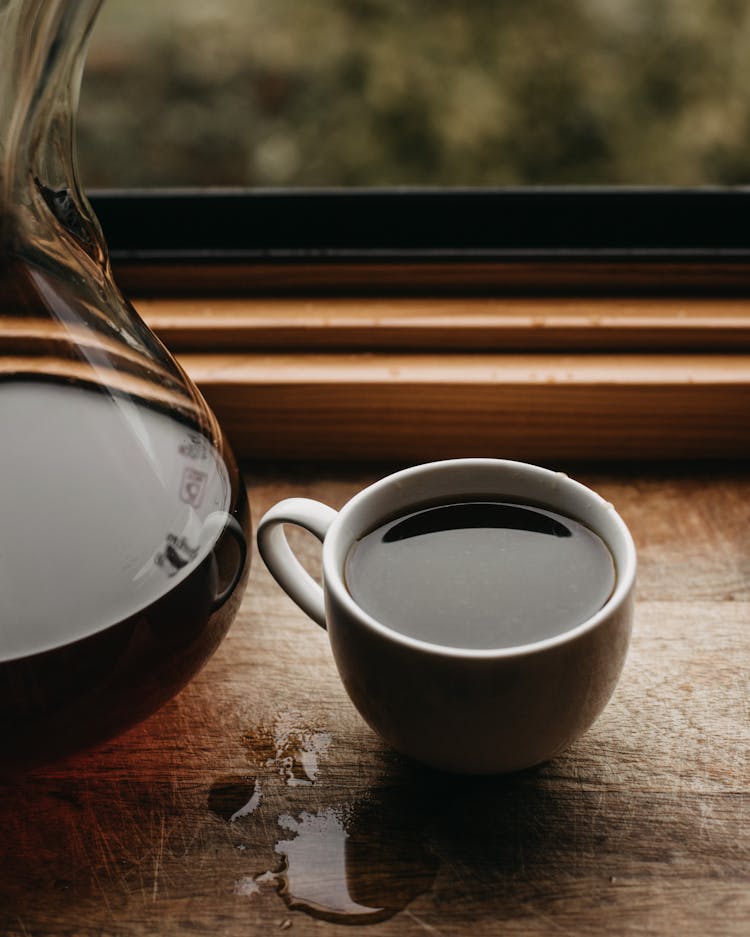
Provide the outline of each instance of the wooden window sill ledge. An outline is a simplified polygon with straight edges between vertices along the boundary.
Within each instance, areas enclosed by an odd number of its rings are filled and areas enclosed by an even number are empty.
[[[750,304],[740,299],[404,298],[256,299],[140,299],[134,304],[194,378],[217,413],[240,458],[417,459],[478,455],[534,459],[603,458],[636,459],[746,457],[750,452]]]

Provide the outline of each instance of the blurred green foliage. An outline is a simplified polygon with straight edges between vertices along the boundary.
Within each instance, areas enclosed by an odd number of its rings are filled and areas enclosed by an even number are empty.
[[[750,182],[750,4],[738,0],[320,0],[107,0],[93,36],[80,104],[79,143],[83,181],[88,186],[312,186],[610,184],[621,185],[732,185]]]

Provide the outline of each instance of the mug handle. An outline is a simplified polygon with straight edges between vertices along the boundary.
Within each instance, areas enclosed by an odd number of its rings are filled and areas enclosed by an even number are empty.
[[[257,539],[259,551],[267,567],[279,585],[305,613],[322,627],[326,628],[325,610],[323,590],[302,566],[289,545],[283,528],[284,524],[294,524],[307,530],[323,542],[337,512],[328,506],[314,500],[303,498],[289,498],[281,501],[268,510],[258,524]]]

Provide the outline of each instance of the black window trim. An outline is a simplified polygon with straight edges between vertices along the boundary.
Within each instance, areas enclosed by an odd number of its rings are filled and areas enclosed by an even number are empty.
[[[413,188],[384,189],[194,190],[100,190],[89,195],[105,232],[114,261],[243,262],[439,262],[551,260],[638,262],[652,261],[746,263],[750,258],[750,188],[581,188],[437,189]]]

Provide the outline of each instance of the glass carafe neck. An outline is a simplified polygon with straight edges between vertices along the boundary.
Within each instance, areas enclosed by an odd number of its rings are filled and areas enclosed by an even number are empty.
[[[12,250],[25,240],[33,239],[39,248],[45,243],[54,244],[63,229],[91,258],[104,263],[106,255],[101,234],[78,181],[75,150],[75,120],[86,48],[94,21],[102,0],[0,0],[0,226],[5,250]]]

